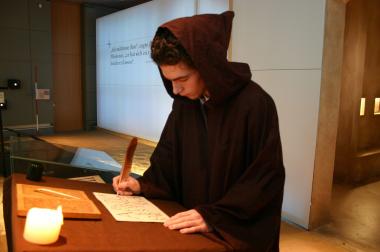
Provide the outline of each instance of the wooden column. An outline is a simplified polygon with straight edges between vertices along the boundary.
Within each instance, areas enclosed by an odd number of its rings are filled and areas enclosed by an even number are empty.
[[[319,122],[312,195],[309,223],[309,228],[312,229],[326,223],[330,220],[330,204],[333,181],[352,182],[361,182],[380,173],[378,168],[380,152],[380,133],[379,128],[380,116],[374,115],[374,98],[380,94],[379,82],[380,56],[380,47],[378,42],[380,37],[379,27],[380,21],[380,2],[376,0],[327,0],[322,75]],[[366,116],[359,116],[360,102],[361,97],[367,97]]]
[[[53,86],[54,114],[54,126],[56,131],[64,131],[79,130],[83,128],[83,106],[82,97],[81,64],[81,12],[79,3],[75,3],[56,0],[53,0],[51,5],[52,15],[52,40],[53,62]]]
[[[317,146],[316,144],[314,175],[313,181],[311,201],[309,221],[309,229],[315,228],[329,221],[330,217],[330,206],[333,178],[336,143],[339,117],[340,98],[342,77],[342,70],[344,46],[346,1],[340,0],[326,0],[325,28],[321,85],[320,98],[320,106],[318,123]]]

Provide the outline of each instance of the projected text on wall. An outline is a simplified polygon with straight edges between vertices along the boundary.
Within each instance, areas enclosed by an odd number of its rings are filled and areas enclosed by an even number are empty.
[[[117,46],[113,46],[112,47],[110,42],[108,46],[111,46],[111,50],[110,55],[110,65],[119,65],[132,64],[139,59],[136,58],[142,58],[142,61],[149,62],[151,62],[150,55],[150,40],[144,40],[146,41],[138,42],[131,42],[125,45]]]

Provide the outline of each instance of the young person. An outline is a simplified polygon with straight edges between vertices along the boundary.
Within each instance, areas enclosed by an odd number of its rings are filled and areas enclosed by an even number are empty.
[[[236,250],[257,251],[278,251],[284,181],[285,177],[276,108],[272,98],[257,84],[251,80],[251,71],[247,64],[227,61],[227,51],[231,33],[233,12],[226,12],[219,15],[207,14],[177,19],[159,26],[151,46],[151,56],[158,66],[166,90],[173,99],[173,105],[158,144],[151,158],[151,166],[138,181],[130,176],[125,182],[119,183],[119,177],[114,177],[114,190],[123,195],[141,194],[149,198],[157,198],[175,200],[190,210],[173,215],[164,225],[170,229],[178,230],[182,233],[207,232],[213,231],[220,235]]]

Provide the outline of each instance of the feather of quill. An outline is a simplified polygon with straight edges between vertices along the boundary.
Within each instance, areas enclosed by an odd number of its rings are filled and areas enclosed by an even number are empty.
[[[136,137],[133,137],[131,141],[129,143],[126,152],[124,165],[120,173],[120,182],[125,181],[129,175],[129,174],[131,170],[133,157],[137,144],[138,141]]]

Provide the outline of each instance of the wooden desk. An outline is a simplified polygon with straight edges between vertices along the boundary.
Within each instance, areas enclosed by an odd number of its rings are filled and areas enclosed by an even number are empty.
[[[109,212],[103,206],[92,194],[93,191],[113,193],[112,186],[108,184],[102,184],[68,180],[50,177],[44,177],[41,182],[34,182],[25,179],[25,174],[13,174],[11,177],[7,178],[4,184],[4,218],[6,226],[7,236],[9,251],[156,251],[230,251],[229,246],[222,241],[214,233],[184,235],[176,231],[169,230],[160,223],[148,223],[116,222]],[[83,190],[95,203],[102,213],[101,220],[89,220],[65,219],[61,231],[59,239],[55,244],[49,245],[38,245],[32,244],[24,240],[22,235],[25,222],[25,217],[18,217],[16,214],[16,196],[15,189],[16,183],[39,184],[37,185],[51,186]],[[184,209],[178,203],[159,200],[152,200],[155,204],[170,216]]]

